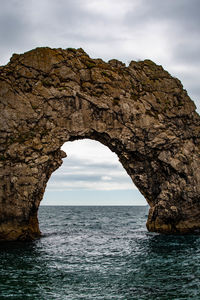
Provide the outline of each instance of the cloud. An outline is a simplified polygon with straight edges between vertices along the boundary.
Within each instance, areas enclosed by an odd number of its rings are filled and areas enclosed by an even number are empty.
[[[48,183],[47,190],[60,190],[64,191],[69,190],[121,190],[137,189],[136,188],[131,179],[118,160],[118,157],[105,146],[95,141],[85,139],[80,141],[70,142],[64,143],[63,149],[68,153],[68,157],[64,161],[62,167],[55,171]]]
[[[105,181],[109,181],[112,180],[112,177],[108,176],[102,176],[101,179]]]

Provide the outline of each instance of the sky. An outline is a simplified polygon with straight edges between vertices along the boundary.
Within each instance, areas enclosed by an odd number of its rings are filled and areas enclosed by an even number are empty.
[[[55,48],[81,47],[93,58],[101,58],[107,61],[113,58],[119,59],[127,64],[132,60],[150,59],[161,65],[174,76],[180,79],[184,87],[197,107],[197,111],[200,112],[200,34],[200,0],[169,0],[165,1],[155,0],[47,0],[1,0],[0,19],[0,65],[6,64],[13,53],[22,53],[36,47],[47,46]],[[120,164],[115,154],[97,142],[86,140],[65,144],[63,149],[67,152],[68,157],[64,161],[63,165],[51,176],[42,204],[73,205],[143,205],[147,203],[137,190]]]

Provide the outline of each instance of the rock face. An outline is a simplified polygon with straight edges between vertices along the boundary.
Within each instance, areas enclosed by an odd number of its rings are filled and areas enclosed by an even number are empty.
[[[148,230],[161,233],[172,234],[200,233],[200,117],[195,111],[195,106],[188,96],[179,80],[173,77],[161,67],[149,60],[137,62],[132,61],[127,68],[121,61],[113,60],[106,63],[100,59],[92,59],[81,49],[60,49],[38,48],[21,55],[13,55],[8,65],[0,67],[0,110],[1,114],[0,123],[0,240],[23,240],[32,239],[40,235],[37,216],[38,207],[43,196],[47,182],[52,173],[62,164],[62,158],[66,156],[60,147],[67,141],[88,138],[99,141],[108,147],[117,154],[122,165],[146,199],[150,207],[147,225]]]

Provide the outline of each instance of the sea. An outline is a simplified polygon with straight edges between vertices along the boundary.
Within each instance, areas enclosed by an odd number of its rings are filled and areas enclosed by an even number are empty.
[[[42,232],[42,237],[32,242],[20,243],[0,243],[0,300],[5,299],[41,300],[66,299],[74,300],[83,299],[87,300],[92,299],[101,300],[136,299],[140,300],[167,299],[200,299],[200,236],[191,235],[183,236],[162,235],[148,232],[145,225],[147,219],[148,207],[130,206],[97,206],[83,207],[55,206],[41,206],[39,212],[40,228]]]

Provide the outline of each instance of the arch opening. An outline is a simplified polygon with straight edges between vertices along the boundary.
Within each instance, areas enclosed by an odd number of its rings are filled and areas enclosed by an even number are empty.
[[[80,140],[71,142],[66,142],[61,149],[65,151],[67,155],[67,157],[63,159],[63,164],[53,173],[48,182],[41,205],[53,205],[86,206],[142,206],[147,204],[144,198],[132,181],[130,177],[126,172],[119,161],[118,156],[102,143],[89,139]]]

